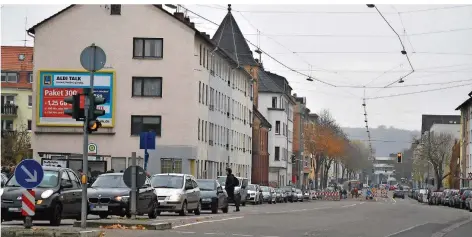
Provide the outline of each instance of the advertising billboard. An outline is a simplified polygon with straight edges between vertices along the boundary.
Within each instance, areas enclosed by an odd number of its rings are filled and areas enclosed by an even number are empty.
[[[39,70],[37,79],[36,122],[37,126],[66,126],[71,127],[84,125],[82,121],[77,121],[64,113],[64,109],[72,109],[71,105],[64,102],[64,98],[77,94],[82,94],[84,88],[90,87],[90,73],[82,70]],[[103,127],[114,127],[115,85],[115,71],[101,71],[95,73],[94,80],[94,92],[95,96],[99,96],[105,98],[105,104],[98,106],[105,111],[105,115],[99,117]],[[84,108],[84,97],[81,95],[81,108]]]

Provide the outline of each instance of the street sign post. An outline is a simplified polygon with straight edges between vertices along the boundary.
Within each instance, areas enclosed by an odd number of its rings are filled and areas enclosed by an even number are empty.
[[[20,162],[16,168],[14,173],[16,180],[21,187],[28,189],[32,189],[38,186],[41,182],[44,176],[43,168],[42,167],[40,163],[35,160],[31,159],[26,159],[21,162]]]
[[[16,181],[21,187],[26,188],[22,195],[22,214],[25,218],[24,224],[25,228],[30,229],[32,226],[32,221],[31,216],[35,216],[35,193],[32,189],[38,186],[42,181],[44,177],[44,172],[42,167],[40,163],[32,159],[25,159],[17,166],[14,173]]]
[[[147,150],[155,150],[156,144],[155,140],[156,138],[156,133],[152,131],[150,132],[141,132],[140,135],[140,149],[144,149],[145,154],[144,165],[144,170],[147,171],[147,166],[149,158],[149,154]]]
[[[139,166],[135,166],[133,167],[136,167],[136,187],[138,188],[143,186],[146,180],[146,174],[143,168]],[[125,185],[130,188],[132,187],[132,168],[133,166],[130,166],[124,171],[123,178]]]
[[[83,171],[86,173],[81,177],[82,183],[82,187],[81,220],[81,227],[85,229],[86,228],[87,212],[88,206],[87,189],[87,185],[88,157],[88,137],[89,117],[90,113],[89,112],[91,100],[91,96],[93,96],[94,86],[94,72],[101,70],[105,66],[106,62],[106,55],[103,49],[97,46],[93,42],[93,44],[85,48],[81,53],[80,58],[80,62],[83,68],[90,72],[90,88],[84,89],[85,98],[84,109],[84,122],[83,127],[84,131],[83,140]]]

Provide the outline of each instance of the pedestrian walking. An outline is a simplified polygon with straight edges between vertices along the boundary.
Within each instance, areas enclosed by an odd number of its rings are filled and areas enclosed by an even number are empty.
[[[232,169],[230,168],[226,168],[227,175],[225,185],[225,189],[228,195],[228,197],[234,201],[236,208],[236,210],[234,211],[238,212],[240,211],[239,206],[239,202],[240,202],[239,198],[235,196],[234,191],[235,187],[238,186],[239,186],[239,181],[232,173]]]

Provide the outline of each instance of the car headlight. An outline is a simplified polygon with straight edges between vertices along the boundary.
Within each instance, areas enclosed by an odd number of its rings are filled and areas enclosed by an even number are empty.
[[[41,194],[41,198],[46,199],[50,197],[54,192],[54,191],[50,189],[45,191]]]
[[[119,201],[124,202],[128,202],[129,200],[129,196],[118,196],[114,198],[116,199],[114,200],[121,202]]]
[[[166,199],[169,201],[180,201],[182,196],[179,194],[174,194],[170,196]]]

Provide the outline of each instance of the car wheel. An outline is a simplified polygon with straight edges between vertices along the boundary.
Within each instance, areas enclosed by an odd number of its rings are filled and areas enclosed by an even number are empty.
[[[158,212],[159,212],[158,209],[159,204],[157,200],[153,200],[151,207],[151,209],[148,214],[148,217],[151,219],[155,219],[159,215]]]
[[[228,208],[229,210],[228,206],[229,207],[227,203],[226,207],[222,208],[222,212],[224,213],[228,213]]]
[[[126,218],[130,219],[131,218],[131,214],[129,213],[127,213],[126,216]]]
[[[108,216],[108,214],[106,213],[100,213],[99,216],[101,219],[106,219]]]
[[[198,203],[197,209],[194,210],[194,214],[196,215],[200,215],[201,213],[201,199]]]
[[[179,213],[180,216],[186,216],[188,214],[187,205],[187,201],[185,200],[182,205],[182,207]]]
[[[61,218],[62,210],[62,206],[59,204],[55,204],[55,205],[52,211],[50,219],[50,225],[55,226],[59,226],[61,222],[62,216]]]

